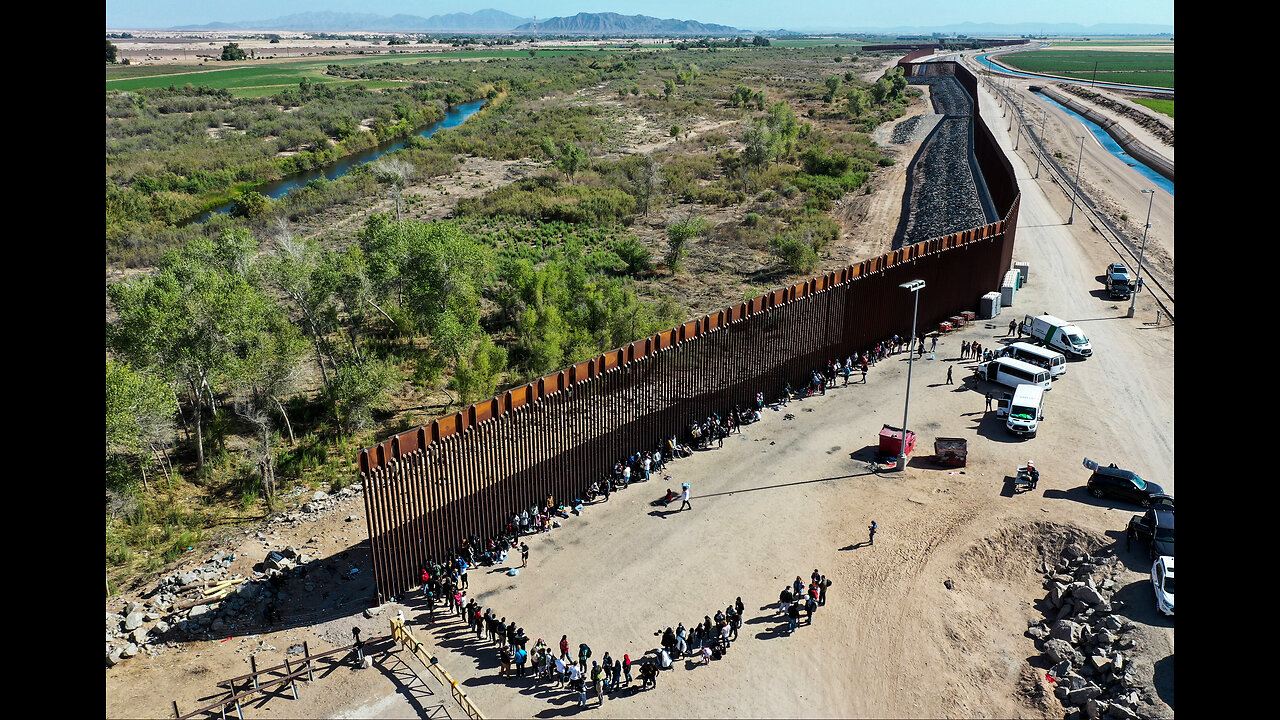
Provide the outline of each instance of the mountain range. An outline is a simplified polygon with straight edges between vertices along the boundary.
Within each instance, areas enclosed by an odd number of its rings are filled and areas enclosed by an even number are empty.
[[[306,12],[257,21],[215,22],[170,28],[183,31],[274,30],[300,32],[375,31],[392,32],[420,32],[435,31],[458,32],[535,32],[547,34],[682,35],[723,35],[743,32],[731,27],[688,20],[664,19],[641,15],[626,16],[613,12],[579,13],[571,17],[555,17],[536,21],[491,9],[469,13],[455,13],[425,17],[403,14],[384,16],[372,14],[329,12]]]
[[[547,34],[670,35],[719,35],[742,34],[741,30],[728,26],[688,20],[663,19],[642,15],[627,16],[611,12],[589,13],[582,12],[570,17],[555,17],[538,21],[535,26],[531,22],[514,28],[514,32],[537,32]]]
[[[535,26],[533,19],[491,9],[470,13],[459,12],[426,17],[404,14],[386,16],[364,13],[304,12],[258,21],[215,22],[169,28],[182,31],[228,31],[241,30],[311,32],[373,31],[390,32],[463,32],[620,35],[742,35],[750,32],[727,26],[688,20],[664,19],[641,15],[628,16],[613,12],[581,13],[572,16],[538,19]],[[959,34],[971,37],[1037,35],[1066,36],[1115,35],[1173,35],[1173,27],[1169,25],[1130,23],[1106,23],[1087,26],[1075,23],[1041,23],[1027,22],[1008,24],[967,22],[942,26],[856,27],[850,26],[803,26],[768,32],[772,35],[799,33],[867,33],[879,35],[908,35]]]
[[[299,32],[375,31],[398,32],[448,31],[453,32],[480,31],[507,31],[533,20],[492,9],[487,9],[471,13],[454,13],[425,17],[403,14],[384,16],[372,14],[331,12],[327,11],[298,13],[265,20],[228,22],[215,22],[199,25],[180,26],[170,29],[187,31],[230,30],[275,30]]]

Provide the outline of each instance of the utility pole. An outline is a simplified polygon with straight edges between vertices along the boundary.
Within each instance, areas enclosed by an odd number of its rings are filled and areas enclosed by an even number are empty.
[[[1132,291],[1131,296],[1131,305],[1128,311],[1127,317],[1131,318],[1135,316],[1136,310],[1136,296],[1141,287],[1141,275],[1145,253],[1145,246],[1150,225],[1150,217],[1155,191],[1154,189],[1145,189],[1140,192],[1150,195],[1148,211],[1140,253],[1139,264],[1135,281],[1135,286]]]
[[[1071,213],[1067,224],[1072,224],[1078,191],[1080,172],[1080,168],[1082,164],[1082,157],[1084,136],[1077,136],[1080,140],[1080,150],[1078,158],[1078,164],[1075,182],[1073,188]]]

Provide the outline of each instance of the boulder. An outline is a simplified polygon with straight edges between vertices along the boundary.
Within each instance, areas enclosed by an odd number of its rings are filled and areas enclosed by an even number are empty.
[[[381,614],[384,609],[383,606],[374,607],[366,608],[363,613],[366,618],[372,618],[377,616]]]
[[[1045,644],[1045,652],[1049,657],[1052,662],[1056,664],[1067,660],[1073,666],[1080,664],[1081,656],[1068,641],[1061,639],[1050,639]]]
[[[139,650],[138,645],[130,643],[119,650],[120,657],[125,658],[129,658],[138,654]]]
[[[1072,560],[1079,558],[1085,555],[1083,548],[1078,544],[1073,542],[1066,545],[1066,546],[1063,550],[1063,554],[1067,559]]]
[[[128,614],[124,621],[124,625],[123,626],[126,631],[132,631],[140,627],[144,619],[144,614],[139,611],[135,611]]]
[[[129,636],[132,642],[138,645],[146,644],[148,638],[149,630],[143,627],[139,627],[132,632]]]
[[[1081,586],[1077,586],[1072,592],[1072,596],[1081,600],[1090,605],[1097,605],[1105,601],[1102,595],[1093,587],[1087,584]]]
[[[106,661],[107,667],[112,667],[120,662],[123,658],[122,652],[124,648],[118,648],[107,654]]]
[[[1054,582],[1050,588],[1048,597],[1053,607],[1060,608],[1062,604],[1064,595],[1066,591],[1066,585],[1056,582]]]
[[[163,635],[170,630],[170,625],[162,619],[153,627],[153,631],[158,635]]]
[[[1029,637],[1036,640],[1043,640],[1049,636],[1049,631],[1044,625],[1035,625],[1027,629],[1026,634]]]
[[[1096,699],[1091,699],[1085,703],[1084,709],[1087,716],[1092,720],[1098,720],[1100,717],[1102,712],[1105,711],[1107,704]]]
[[[1081,626],[1073,621],[1064,618],[1056,621],[1050,628],[1049,636],[1054,639],[1061,640],[1074,644],[1079,642],[1081,631]]]
[[[1100,688],[1092,684],[1087,684],[1086,686],[1069,692],[1066,698],[1066,704],[1077,706],[1083,705],[1089,701],[1098,697],[1102,692]]]
[[[1111,703],[1102,716],[1108,720],[1133,720],[1138,717],[1133,711],[1119,704]]]
[[[317,501],[323,500],[329,498],[329,494],[325,491],[321,490],[318,490],[312,494],[312,500]]]
[[[206,615],[209,611],[209,607],[206,605],[198,605],[191,608],[188,615],[188,619],[196,619]]]
[[[1102,655],[1091,655],[1088,660],[1089,665],[1095,670],[1100,673],[1104,673],[1112,667],[1112,662],[1110,658]]]

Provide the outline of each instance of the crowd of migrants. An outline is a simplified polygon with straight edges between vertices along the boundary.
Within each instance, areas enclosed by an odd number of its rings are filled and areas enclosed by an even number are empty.
[[[589,687],[599,702],[632,683],[633,662],[628,653],[616,661],[607,651],[600,660],[592,660],[592,649],[585,643],[579,644],[575,662],[567,636],[560,638],[558,654],[539,637],[529,651],[529,638],[522,627],[467,597],[469,569],[478,565],[502,565],[510,552],[521,551],[523,567],[527,565],[529,548],[520,537],[561,526],[558,519],[582,513],[584,502],[607,501],[611,492],[627,488],[634,478],[642,482],[665,470],[668,460],[690,456],[695,449],[708,449],[745,425],[760,421],[765,404],[764,392],[757,392],[753,408],[734,407],[723,419],[717,412],[685,429],[683,439],[677,435],[658,441],[653,449],[635,453],[615,464],[613,471],[592,482],[582,497],[558,506],[550,494],[540,507],[535,505],[512,514],[504,532],[483,542],[474,534],[464,539],[460,548],[447,550],[445,563],[430,559],[421,571],[422,592],[432,621],[436,619],[437,605],[443,603],[450,615],[459,615],[477,636],[498,647],[501,676],[525,677],[527,670],[540,683],[552,681],[577,693],[580,705],[586,705]],[[743,623],[743,602],[742,598],[687,630],[683,623],[656,632],[662,646],[637,664],[641,685],[632,692],[656,687],[659,672],[673,668],[673,658],[700,658],[703,664],[724,657]],[[829,361],[825,367],[812,370],[810,381],[797,391],[787,382],[778,401],[784,406],[791,399],[822,394],[842,376],[846,387],[853,372],[860,372],[864,384],[868,367],[896,353],[915,348],[915,340],[895,335],[864,352]],[[817,608],[824,605],[830,581],[815,569],[807,589],[799,577],[780,594],[780,610],[793,632],[803,610],[809,625]],[[688,483],[679,494],[668,488],[665,496],[651,504],[664,506],[680,497],[688,504]],[[920,338],[918,352],[923,355],[926,343]]]

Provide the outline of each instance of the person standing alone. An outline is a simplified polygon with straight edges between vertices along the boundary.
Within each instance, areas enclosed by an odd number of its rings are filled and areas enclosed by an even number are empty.
[[[878,528],[876,521],[873,520],[869,527],[869,544],[874,546],[874,538]]]
[[[685,482],[682,486],[682,490],[681,494],[682,504],[679,511],[682,511],[687,508],[691,510],[691,505],[689,501],[690,495],[690,484]]]

